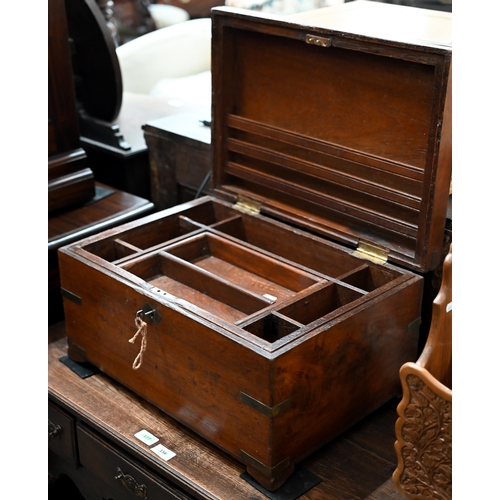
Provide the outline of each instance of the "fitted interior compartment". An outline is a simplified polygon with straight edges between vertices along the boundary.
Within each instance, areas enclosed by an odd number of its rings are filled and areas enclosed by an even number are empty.
[[[278,310],[281,315],[302,324],[307,325],[356,300],[366,295],[360,291],[338,283],[333,282],[320,289]]]
[[[93,245],[88,247],[93,247],[91,252],[109,261],[117,261],[139,252],[140,250],[139,248],[124,241],[118,238],[108,240],[102,245]],[[90,248],[86,247],[87,251]]]
[[[190,218],[183,214],[162,218],[131,229],[94,242],[83,247],[84,250],[93,254],[109,262],[114,262],[132,254],[137,253],[156,246],[161,245],[195,231],[200,230],[202,226],[192,221]]]
[[[146,282],[152,291],[159,294],[174,296],[187,302],[193,307],[203,310],[224,320],[235,323],[250,315],[295,296],[298,293],[325,280],[319,277],[251,249],[209,233],[204,232],[186,238],[157,251],[142,255],[121,264],[121,268]]]
[[[123,265],[124,269],[148,283],[153,291],[161,295],[169,294],[186,301],[195,306],[229,322],[235,322],[270,305],[274,300],[253,293],[244,289],[172,255],[161,251],[156,253],[140,257]]]
[[[197,203],[181,210],[162,217],[156,217],[149,221],[131,228],[112,232],[110,236],[92,242],[82,247],[86,251],[103,259],[110,262],[115,262],[125,257],[147,250],[152,250],[168,244],[177,239],[215,224],[233,216],[237,212],[224,205],[212,200],[201,203]]]
[[[395,271],[368,263],[362,265],[357,269],[337,278],[343,282],[365,291],[368,292],[375,290],[386,285],[401,275]]]
[[[336,312],[342,313],[342,308],[352,303],[366,295],[363,291],[335,282],[324,282],[309,293],[303,294],[296,300],[290,300],[282,307],[277,307],[272,310],[241,320],[238,324],[242,329],[268,342],[273,343],[295,332],[300,335],[299,330],[303,328]]]
[[[293,266],[253,249],[210,233],[202,233],[188,238],[173,245],[166,247],[165,251],[238,286],[261,296],[265,296],[278,301],[293,296],[298,292],[307,288],[323,280],[322,279],[305,270]]]
[[[338,248],[323,238],[312,238],[309,234],[303,233],[283,224],[277,223],[272,223],[261,218],[249,216],[243,214],[237,218],[231,217],[229,213],[227,219],[212,227],[218,231],[248,243],[254,246],[267,251],[329,277],[336,278],[347,275],[360,267],[360,259]],[[393,279],[403,274],[395,272],[386,274]]]
[[[243,327],[244,330],[268,342],[272,343],[300,329],[302,325],[293,321],[288,318],[284,317],[280,314],[275,312],[270,312],[270,313]]]

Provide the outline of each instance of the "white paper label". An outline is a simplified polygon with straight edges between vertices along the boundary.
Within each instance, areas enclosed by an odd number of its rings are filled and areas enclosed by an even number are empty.
[[[151,450],[166,461],[169,460],[175,456],[177,454],[160,444],[151,449]]]
[[[270,295],[272,294],[264,294],[263,296],[268,299],[274,303],[277,299],[277,297]]]
[[[159,439],[147,431],[145,430],[141,430],[141,431],[135,434],[134,436],[138,439],[144,443],[149,446],[154,444],[159,441]]]
[[[446,307],[446,312],[448,312],[452,310],[452,302],[451,302],[447,304]]]

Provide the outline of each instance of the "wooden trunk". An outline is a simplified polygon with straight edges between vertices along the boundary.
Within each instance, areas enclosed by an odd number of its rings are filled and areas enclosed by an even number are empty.
[[[276,490],[290,475],[298,462],[397,394],[400,389],[398,371],[403,362],[416,360],[423,284],[420,274],[440,264],[450,174],[451,114],[449,97],[451,54],[449,46],[412,39],[411,43],[358,35],[289,18],[266,17],[227,7],[213,10],[213,97],[214,195],[188,202],[67,246],[59,252],[70,358],[93,364],[245,464],[249,473],[268,490]],[[328,8],[319,18],[323,24],[337,16]],[[390,11],[407,16],[406,7]]]

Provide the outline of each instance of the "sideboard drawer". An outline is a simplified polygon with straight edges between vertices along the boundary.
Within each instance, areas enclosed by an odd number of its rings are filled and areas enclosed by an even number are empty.
[[[192,498],[179,490],[173,485],[168,484],[143,468],[139,463],[127,457],[118,449],[106,442],[91,430],[78,424],[77,429],[77,434],[79,446],[79,458],[82,466],[101,480],[106,490],[98,493],[104,498],[118,497],[123,500],[136,500],[140,498],[151,500],[192,500]]]
[[[75,423],[72,417],[57,406],[49,402],[48,409],[48,448],[53,451],[61,458],[69,462],[76,467],[77,464],[77,458],[75,436]]]

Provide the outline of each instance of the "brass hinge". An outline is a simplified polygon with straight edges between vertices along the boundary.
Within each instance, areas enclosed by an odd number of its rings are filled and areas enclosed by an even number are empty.
[[[366,242],[362,242],[360,241],[358,245],[357,250],[352,254],[364,259],[379,264],[383,264],[387,263],[389,251]]]
[[[243,197],[239,196],[236,203],[233,206],[233,208],[241,212],[252,215],[259,215],[261,208],[261,204],[253,200]]]
[[[321,37],[316,35],[307,34],[305,40],[307,44],[311,44],[322,47],[326,48],[331,46],[332,42],[330,38],[325,37]]]

